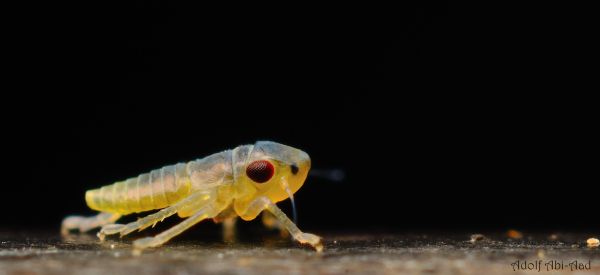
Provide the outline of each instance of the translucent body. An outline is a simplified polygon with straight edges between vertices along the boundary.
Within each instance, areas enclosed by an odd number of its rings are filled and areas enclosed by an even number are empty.
[[[142,174],[137,177],[132,178],[96,189],[87,191],[85,197],[87,205],[94,210],[125,215],[133,213],[165,208],[175,203],[197,191],[213,189],[225,185],[231,185],[232,181],[231,162],[231,149],[210,156],[203,159],[171,165]]]
[[[135,177],[93,190],[87,191],[85,197],[87,205],[92,209],[103,212],[96,217],[86,218],[76,216],[68,217],[63,221],[63,232],[73,229],[85,231],[98,226],[104,226],[98,235],[102,240],[105,235],[118,234],[125,235],[136,230],[141,230],[158,222],[176,213],[181,217],[189,217],[185,221],[155,237],[138,240],[133,245],[140,249],[160,245],[203,219],[212,218],[217,222],[231,219],[238,216],[245,220],[252,220],[264,210],[268,211],[279,221],[280,227],[288,230],[295,239],[302,243],[308,243],[318,250],[322,248],[319,237],[300,231],[275,204],[289,197],[302,186],[310,168],[310,159],[307,154],[297,149],[273,142],[264,141],[251,145],[244,145],[193,161],[171,165]],[[271,178],[263,183],[255,182],[246,175],[246,168],[252,161],[270,161],[275,169]],[[162,210],[127,225],[111,224],[123,215],[158,209]]]

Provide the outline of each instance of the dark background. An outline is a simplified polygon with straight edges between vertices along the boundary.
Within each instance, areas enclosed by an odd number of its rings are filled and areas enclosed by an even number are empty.
[[[315,169],[343,169],[347,176],[341,183],[311,177],[296,196],[301,229],[384,231],[440,229],[597,229],[598,168],[597,101],[573,92],[586,90],[591,73],[570,62],[588,57],[575,35],[564,37],[553,27],[559,18],[518,19],[509,15],[498,21],[487,19],[497,13],[488,7],[461,7],[443,2],[381,7],[346,6],[324,7],[235,6],[218,8],[137,1],[129,4],[54,3],[33,7],[24,19],[12,21],[7,82],[11,96],[5,95],[2,101],[4,164],[1,203],[3,228],[56,228],[67,214],[93,214],[85,207],[84,192],[165,165],[190,160],[259,140],[273,140],[308,151]],[[287,201],[281,205],[290,213]]]

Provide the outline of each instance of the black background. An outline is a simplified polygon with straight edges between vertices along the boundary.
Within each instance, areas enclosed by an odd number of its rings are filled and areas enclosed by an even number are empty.
[[[347,6],[319,7],[231,6],[227,7],[189,6],[152,1],[116,5],[107,4],[55,3],[33,7],[27,16],[10,24],[8,86],[2,101],[4,164],[2,186],[2,227],[31,228],[58,227],[64,215],[93,213],[85,207],[84,191],[172,163],[190,160],[259,140],[273,140],[308,151],[315,169],[343,169],[348,177],[340,183],[311,177],[296,196],[301,228],[311,229],[396,231],[430,229],[597,229],[598,165],[597,106],[591,98],[573,92],[586,90],[591,73],[570,62],[589,57],[577,34],[556,33],[559,18],[518,19],[505,15],[498,21],[486,18],[497,14],[493,8],[461,7],[442,2],[382,7]],[[287,201],[281,205],[290,213]]]

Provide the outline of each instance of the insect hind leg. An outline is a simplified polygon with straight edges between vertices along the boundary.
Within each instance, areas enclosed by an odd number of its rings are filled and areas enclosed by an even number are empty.
[[[206,195],[206,192],[197,192],[171,206],[163,209],[153,214],[149,215],[134,222],[126,224],[105,224],[97,235],[100,240],[104,240],[106,235],[111,235],[119,233],[121,237],[122,237],[136,230],[140,231],[148,227],[153,226],[157,223],[173,215],[185,207],[188,206],[199,198]]]
[[[133,242],[134,248],[134,253],[139,253],[142,249],[159,246],[170,240],[172,238],[180,234],[184,231],[203,220],[216,216],[220,212],[210,205],[209,205],[199,210],[194,214],[175,226],[153,237],[149,237],[138,239]]]
[[[86,232],[92,229],[103,226],[107,224],[113,223],[119,219],[122,215],[121,214],[102,212],[97,215],[91,217],[77,216],[68,216],[63,219],[61,226],[61,233],[64,235],[68,234],[70,230],[77,230],[80,232]]]
[[[174,214],[178,212],[176,207],[169,207],[161,210],[153,214],[149,215],[134,222],[131,222],[127,224],[105,224],[97,235],[100,240],[104,240],[106,235],[111,235],[119,233],[121,237],[122,237],[136,230],[140,231],[148,227],[153,226],[157,223]]]

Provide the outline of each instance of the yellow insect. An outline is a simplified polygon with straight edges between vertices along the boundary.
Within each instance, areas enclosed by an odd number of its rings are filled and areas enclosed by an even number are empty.
[[[202,220],[211,218],[216,222],[224,221],[224,226],[232,227],[237,216],[247,221],[255,219],[264,209],[276,218],[280,227],[287,230],[296,241],[310,245],[319,252],[323,249],[321,238],[313,234],[303,232],[274,204],[289,197],[293,201],[293,195],[303,184],[307,176],[311,163],[308,154],[296,148],[269,141],[260,141],[252,145],[244,145],[193,161],[168,166],[119,182],[86,192],[85,199],[88,206],[102,213],[92,217],[70,216],[65,218],[62,223],[62,233],[76,229],[83,232],[102,226],[98,236],[102,241],[106,235],[119,234],[123,236],[137,230],[142,230],[157,223],[174,214],[186,219],[175,226],[153,237],[138,239],[133,242],[134,249],[140,250],[161,245]],[[127,224],[114,224],[121,216],[156,209],[162,210]]]

